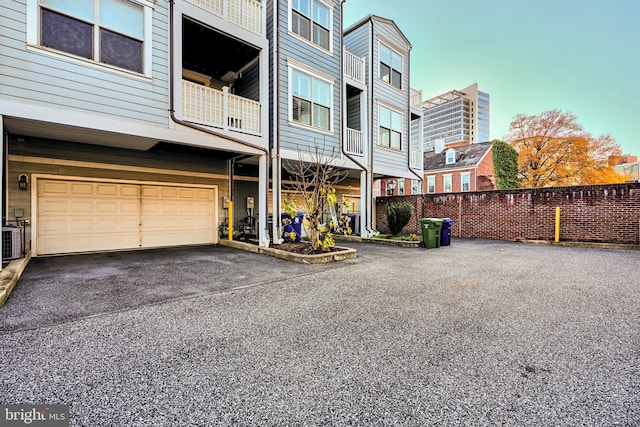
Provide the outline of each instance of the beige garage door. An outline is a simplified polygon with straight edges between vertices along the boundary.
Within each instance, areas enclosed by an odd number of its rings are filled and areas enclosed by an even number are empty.
[[[183,245],[215,243],[216,235],[214,190],[209,188],[197,188],[162,185],[147,185],[118,183],[71,181],[40,179],[37,183],[37,251],[39,255]]]

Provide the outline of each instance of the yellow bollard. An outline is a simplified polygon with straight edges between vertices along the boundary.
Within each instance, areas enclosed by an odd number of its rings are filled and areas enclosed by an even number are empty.
[[[560,207],[556,207],[556,212],[555,231],[555,242],[559,242],[560,238]]]
[[[232,202],[230,199],[228,202],[228,240],[231,241],[233,240],[233,213]]]

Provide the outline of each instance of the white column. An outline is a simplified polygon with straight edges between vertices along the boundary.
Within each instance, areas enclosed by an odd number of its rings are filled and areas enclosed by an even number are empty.
[[[269,238],[267,233],[268,223],[268,192],[267,187],[269,180],[267,173],[267,167],[268,157],[265,153],[264,155],[259,156],[259,198],[258,215],[260,223],[260,229],[258,230],[260,246],[269,247]]]

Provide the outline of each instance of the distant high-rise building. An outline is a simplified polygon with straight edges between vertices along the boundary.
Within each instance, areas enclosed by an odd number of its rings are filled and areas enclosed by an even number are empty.
[[[461,141],[468,141],[472,143],[486,142],[490,140],[490,98],[489,94],[478,90],[478,84],[476,83],[459,91],[453,90],[430,99],[423,102],[423,121],[424,151],[431,151],[435,146],[436,140],[441,140],[446,144]]]

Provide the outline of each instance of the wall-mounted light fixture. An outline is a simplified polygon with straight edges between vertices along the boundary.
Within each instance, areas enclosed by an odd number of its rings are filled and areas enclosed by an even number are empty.
[[[28,179],[27,175],[23,174],[20,174],[18,180],[18,186],[20,190],[27,190],[28,186]]]
[[[392,179],[388,181],[387,182],[387,189],[394,191],[396,187],[396,181]]]

